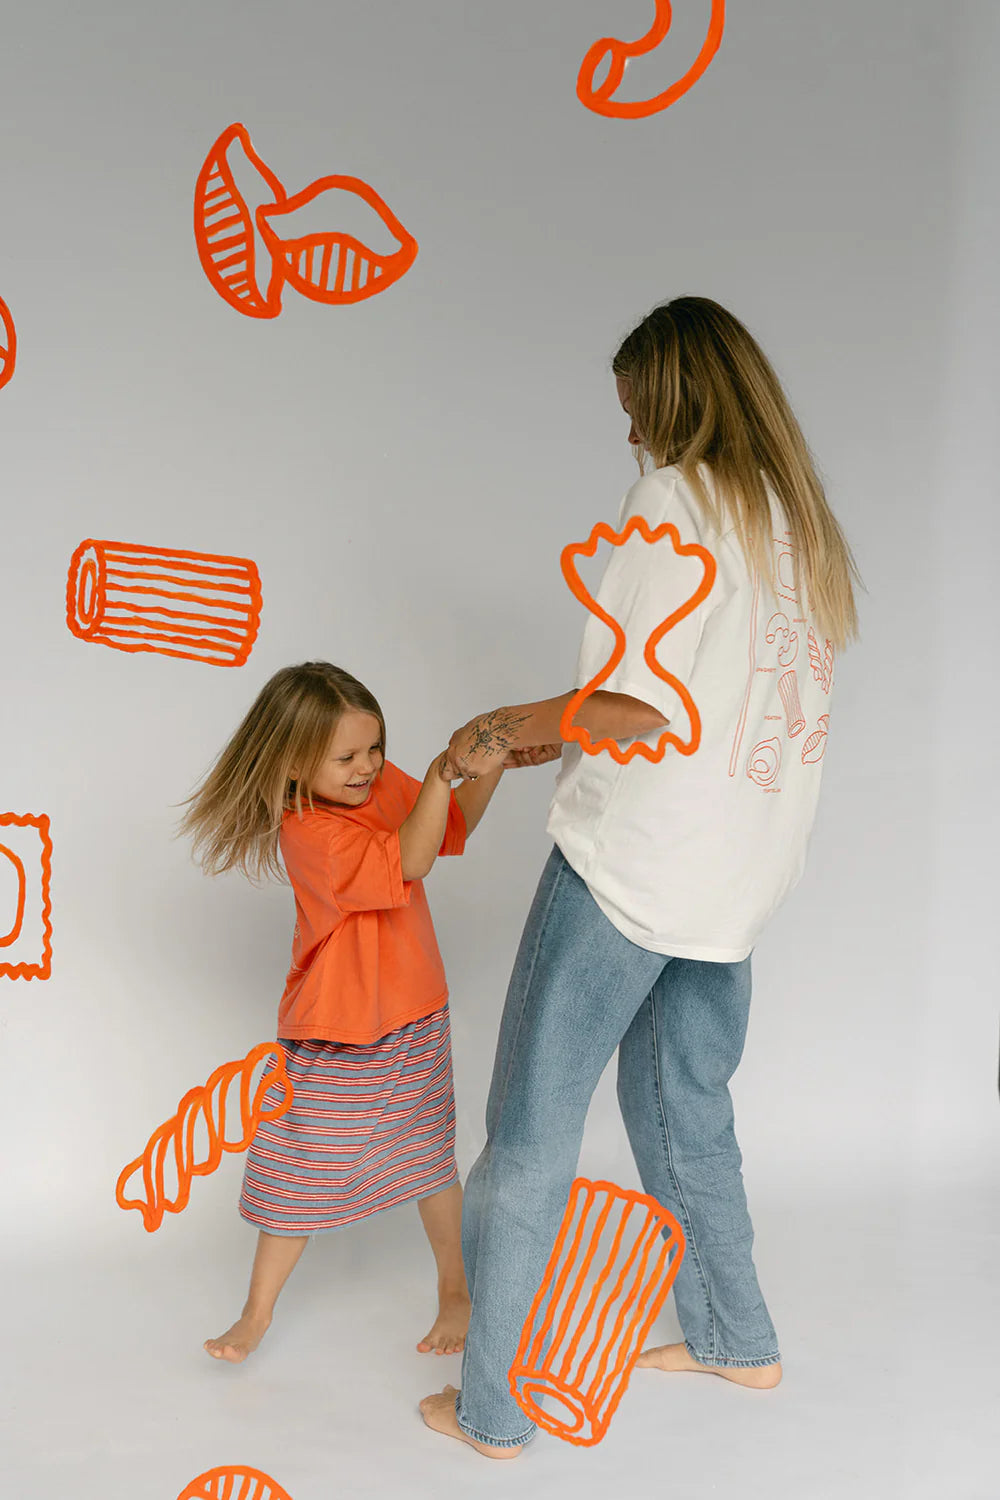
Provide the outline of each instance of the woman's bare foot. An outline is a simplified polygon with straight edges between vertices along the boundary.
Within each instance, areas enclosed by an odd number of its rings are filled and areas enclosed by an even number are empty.
[[[439,1309],[437,1318],[431,1330],[416,1346],[419,1352],[434,1352],[439,1355],[459,1353],[463,1350],[471,1313],[471,1303],[467,1292],[463,1290],[455,1293],[440,1293],[439,1298]]]
[[[671,1372],[691,1372],[712,1373],[743,1386],[758,1389],[770,1389],[776,1387],[782,1379],[781,1363],[755,1367],[719,1366],[702,1364],[691,1356],[683,1342],[648,1349],[641,1353],[636,1364],[636,1368],[655,1368]]]
[[[457,1389],[449,1384],[443,1391],[424,1398],[419,1405],[425,1424],[433,1430],[463,1441],[485,1456],[496,1459],[507,1459],[516,1457],[522,1450],[521,1445],[506,1447],[483,1444],[473,1439],[463,1432],[458,1423],[455,1408]]]
[[[270,1325],[271,1318],[244,1313],[227,1332],[218,1338],[206,1340],[203,1347],[214,1358],[235,1363],[243,1362],[257,1347]]]

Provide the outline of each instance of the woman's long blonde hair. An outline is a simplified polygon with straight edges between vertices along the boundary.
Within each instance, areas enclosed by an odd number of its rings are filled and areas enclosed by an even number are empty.
[[[701,297],[681,297],[654,309],[625,339],[612,360],[613,374],[629,383],[629,411],[642,442],[637,455],[641,471],[643,447],[658,466],[676,465],[683,473],[710,519],[720,531],[725,529],[718,501],[735,527],[749,565],[773,583],[772,519],[765,478],[781,502],[800,562],[800,573],[818,628],[840,648],[857,635],[857,619],[852,582],[859,577],[844,536],[828,504],[808,448],[772,366],[746,327],[717,303]],[[705,464],[714,478],[714,496],[699,476],[698,465]]]
[[[347,672],[327,662],[315,661],[281,669],[270,678],[195,793],[188,800],[178,833],[191,835],[196,856],[210,875],[236,867],[253,880],[269,876],[285,878],[278,857],[278,838],[284,813],[293,807],[301,817],[304,798],[312,808],[310,781],[326,755],[334,729],[343,712],[352,709],[372,715],[379,721],[383,761],[386,743],[385,721],[379,704],[367,688]]]

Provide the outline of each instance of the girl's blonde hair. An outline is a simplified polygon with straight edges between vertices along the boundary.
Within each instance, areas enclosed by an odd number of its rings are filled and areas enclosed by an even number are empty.
[[[380,726],[380,747],[384,762],[386,739],[384,716],[376,699],[355,677],[328,662],[317,661],[284,668],[271,677],[187,805],[178,832],[192,836],[195,853],[208,873],[215,874],[235,867],[254,880],[269,876],[285,878],[278,857],[278,838],[284,813],[293,807],[301,817],[303,798],[313,807],[310,782],[327,753],[336,724],[344,712],[352,709],[375,716]]]
[[[858,634],[852,579],[859,579],[848,545],[830,509],[805,440],[769,361],[744,325],[713,300],[683,296],[654,309],[624,340],[611,362],[614,375],[630,383],[629,411],[642,442],[637,453],[641,471],[643,447],[658,466],[675,465],[681,470],[710,519],[720,531],[725,529],[717,501],[735,527],[749,566],[774,583],[771,511],[764,479],[770,483],[782,505],[797,552],[810,606],[820,630],[839,648]],[[714,478],[714,496],[699,474],[698,465],[705,464]]]

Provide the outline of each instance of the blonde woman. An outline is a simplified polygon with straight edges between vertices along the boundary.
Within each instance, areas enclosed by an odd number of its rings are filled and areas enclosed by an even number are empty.
[[[626,337],[612,364],[642,478],[627,492],[619,519],[675,526],[680,553],[667,535],[651,546],[638,534],[613,550],[596,603],[626,631],[625,658],[574,717],[591,738],[657,746],[666,730],[691,752],[618,761],[560,741],[560,721],[573,693],[480,714],[452,737],[448,754],[466,778],[489,776],[498,767],[563,758],[547,826],[555,843],[531,909],[507,992],[486,1116],[487,1142],[466,1183],[462,1248],[473,1304],[459,1393],[451,1386],[420,1404],[426,1423],[496,1459],[515,1456],[536,1430],[511,1396],[507,1375],[567,1203],[592,1092],[617,1047],[619,1102],[644,1189],[680,1219],[688,1243],[674,1291],[685,1342],[644,1351],[639,1364],[669,1371],[706,1371],[754,1388],[773,1388],[782,1377],[778,1339],[757,1281],[729,1085],[743,1050],[751,991],[750,955],[762,928],[801,874],[820,787],[836,651],[856,634],[852,560],[776,375],[747,328],[715,302],[687,296],[657,308]],[[585,628],[575,686],[587,686],[611,655],[611,633],[593,616]],[[711,578],[707,596],[658,641],[655,658],[673,681],[653,673],[642,658],[646,641]]]

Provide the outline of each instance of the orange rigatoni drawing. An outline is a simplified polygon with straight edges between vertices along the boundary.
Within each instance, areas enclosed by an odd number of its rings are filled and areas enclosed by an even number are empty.
[[[663,92],[650,99],[634,101],[617,100],[612,97],[623,80],[629,60],[651,52],[661,44],[671,28],[673,16],[670,0],[655,0],[655,16],[650,30],[634,42],[625,42],[613,37],[603,37],[593,44],[584,57],[577,79],[577,95],[583,105],[596,113],[613,118],[634,119],[649,116],[670,106],[693,86],[706,70],[718,50],[723,35],[725,19],[725,0],[711,0],[711,12],[707,34],[699,54],[687,72]],[[609,65],[603,80],[595,86],[595,79],[605,62]]]
[[[638,755],[656,764],[663,758],[668,744],[674,745],[680,753],[691,756],[699,747],[701,735],[701,719],[694,701],[685,685],[659,665],[655,655],[656,647],[669,631],[696,608],[710,593],[716,577],[716,563],[711,553],[697,543],[681,545],[678,529],[671,523],[663,523],[652,533],[643,517],[635,516],[630,519],[620,534],[603,522],[594,527],[588,542],[571,544],[564,548],[561,557],[563,575],[576,598],[613,631],[616,642],[608,662],[585,687],[577,692],[566,706],[560,724],[560,735],[564,741],[576,741],[587,754],[595,755],[606,750],[617,763],[625,765]],[[602,739],[595,744],[586,730],[571,723],[584,700],[598,690],[620,663],[626,650],[626,637],[622,627],[598,605],[581,580],[576,569],[575,558],[580,555],[594,557],[599,540],[606,540],[615,546],[622,546],[636,531],[651,546],[667,536],[678,556],[698,557],[704,569],[703,579],[695,593],[661,623],[645,643],[644,660],[651,671],[680,695],[690,720],[691,740],[684,741],[667,728],[662,731],[654,750],[637,739],[624,753],[613,739]]]
[[[540,1287],[525,1322],[509,1378],[511,1392],[526,1415],[548,1431],[572,1443],[587,1447],[601,1440],[622,1397],[638,1355],[680,1268],[686,1240],[679,1222],[653,1198],[621,1189],[610,1182],[575,1179],[562,1223]],[[603,1239],[607,1252],[596,1266],[596,1277],[588,1279]],[[536,1398],[544,1397],[561,1408],[558,1414],[545,1410]],[[652,1252],[665,1231],[666,1237],[650,1267]]]
[[[223,666],[241,666],[247,661],[258,633],[262,601],[258,568],[250,559],[89,539],[77,546],[70,563],[67,586],[67,625],[78,638],[128,652],[151,652]]]
[[[801,708],[796,674],[794,669],[789,669],[778,679],[778,689],[786,717],[788,738],[795,738],[805,727],[806,721]]]
[[[52,935],[50,887],[52,847],[48,815],[1,813],[0,818],[0,978],[48,979],[51,975]]]
[[[17,340],[13,318],[5,301],[0,297],[0,388],[6,385],[13,376],[16,362]]]
[[[283,203],[286,195],[281,182],[253,149],[247,129],[237,122],[226,129],[215,142],[199,174],[195,192],[194,231],[200,262],[214,288],[231,306],[251,317],[272,318],[280,313],[283,272],[278,262],[270,266],[268,286],[262,290],[257,278],[253,217],[237,186],[228,154],[236,141],[269,193],[269,201]]]
[[[221,1466],[201,1474],[183,1489],[177,1500],[290,1500],[288,1494],[277,1482],[264,1472],[254,1468],[243,1466]]]
[[[206,1176],[217,1168],[224,1152],[237,1153],[247,1148],[261,1121],[275,1121],[292,1106],[293,1093],[280,1043],[262,1043],[251,1050],[244,1059],[218,1066],[204,1085],[195,1086],[184,1095],[174,1115],[154,1131],[143,1153],[121,1171],[116,1186],[116,1200],[121,1209],[139,1209],[147,1232],[157,1230],[165,1212],[179,1213],[187,1206],[193,1176]],[[235,1142],[226,1139],[227,1098],[234,1081],[238,1081],[240,1136]],[[164,1179],[167,1156],[172,1155],[178,1190],[173,1200],[167,1195]],[[195,1132],[201,1119],[207,1131],[207,1153],[202,1161],[195,1160]],[[142,1172],[143,1198],[126,1198],[127,1185],[135,1173]],[[263,1071],[251,1098],[251,1078],[259,1062],[268,1057],[273,1065]],[[271,1087],[282,1087],[285,1097],[267,1109],[263,1102]]]

